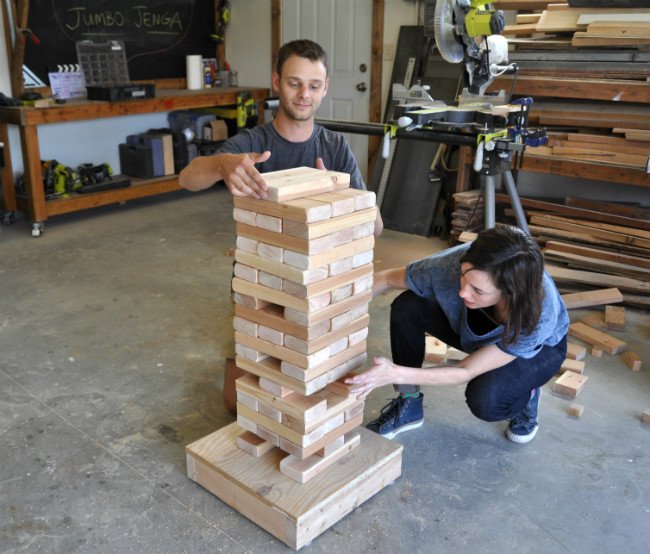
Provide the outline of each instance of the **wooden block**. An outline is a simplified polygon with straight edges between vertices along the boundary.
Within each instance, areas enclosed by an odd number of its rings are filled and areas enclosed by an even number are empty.
[[[256,399],[240,390],[237,390],[237,402],[246,406],[255,411],[258,411],[259,407],[258,402]]]
[[[371,263],[373,260],[373,250],[368,250],[368,251],[357,254],[352,257],[352,267],[355,268]]]
[[[351,396],[350,391],[352,385],[345,384],[345,379],[350,378],[356,375],[356,373],[349,373],[344,376],[338,380],[329,383],[326,388],[330,391],[340,396],[347,397]]]
[[[276,396],[261,388],[258,383],[258,377],[251,375],[246,375],[237,381],[237,388],[242,391],[257,399],[259,404],[266,404],[279,410],[286,416],[290,416],[303,423],[304,428],[307,428],[306,424],[325,417],[328,410],[327,396],[320,396],[320,393],[309,396],[305,396],[300,394],[290,394],[285,397]]]
[[[354,226],[353,232],[354,240],[357,240],[365,237],[369,237],[373,235],[375,226],[375,221],[374,221]]]
[[[607,289],[602,289],[598,290],[567,294],[561,295],[567,309],[589,307],[623,302],[623,297],[620,291],[616,288],[611,288]]]
[[[648,424],[650,424],[650,409],[646,410],[645,410],[642,415],[642,422]]]
[[[365,402],[361,401],[348,410],[344,412],[345,421],[352,419],[360,415],[363,415],[365,404]]]
[[[586,348],[582,346],[575,343],[567,342],[567,358],[578,360],[582,360],[586,355]]]
[[[288,414],[283,414],[282,420],[282,424],[302,434],[310,433],[315,430],[320,428],[325,433],[329,433],[330,431],[343,424],[345,420],[345,412],[352,408],[356,404],[356,399],[352,397],[344,397],[334,394],[326,389],[310,396],[317,400],[323,400],[327,403],[327,408],[323,414],[309,420],[302,418],[297,418]]]
[[[330,331],[330,324],[328,319],[314,324],[310,326],[306,326],[292,322],[284,318],[284,308],[277,305],[272,305],[260,310],[252,310],[236,303],[235,308],[235,315],[267,326],[283,332],[286,335],[290,335],[306,341],[313,340],[324,335]]]
[[[334,317],[331,320],[331,326],[332,332],[342,328],[346,327],[353,321],[366,314],[368,310],[368,304],[364,304],[354,308],[349,311]]]
[[[238,331],[247,335],[255,337],[257,336],[257,332],[258,324],[238,316],[233,316],[233,326],[234,330]]]
[[[240,236],[237,236],[236,243],[236,248],[244,252],[250,253],[257,254],[258,242],[257,240],[252,239]]]
[[[234,275],[249,282],[258,283],[258,270],[249,266],[239,263],[235,263],[234,268]]]
[[[336,217],[354,212],[355,210],[355,200],[352,196],[344,194],[340,194],[337,192],[321,194],[312,196],[310,198],[320,201],[330,203],[332,210],[332,217]],[[351,189],[344,189],[344,192]]]
[[[333,243],[333,246],[341,246],[349,243],[355,240],[355,234],[353,228],[346,228],[331,235]]]
[[[640,371],[642,368],[642,361],[639,355],[633,352],[624,352],[622,357],[625,364],[629,367],[634,371]]]
[[[339,194],[343,194],[355,197],[355,211],[361,210],[376,206],[376,194],[371,191],[349,188],[336,192]]]
[[[319,193],[332,191],[349,187],[350,175],[332,171],[325,171],[314,169],[315,173],[311,175],[304,174],[296,176],[289,176],[281,180],[269,181],[264,173],[263,175],[268,185],[267,192],[268,201],[280,203],[285,201],[312,195]]]
[[[283,286],[283,280],[282,278],[272,274],[264,271],[260,271],[258,275],[258,283],[263,286],[268,287],[275,290],[282,290]]]
[[[233,212],[233,217],[236,222],[244,223],[250,225],[256,225],[256,214],[255,212],[234,207]]]
[[[258,329],[257,337],[261,339],[272,343],[278,345],[284,345],[284,334],[281,332],[266,326],[260,325],[259,324]]]
[[[329,345],[329,350],[330,356],[334,356],[348,348],[349,341],[347,336],[340,339]],[[360,340],[356,342],[361,342]]]
[[[260,352],[255,349],[240,343],[235,343],[235,350],[237,355],[248,360],[258,362],[268,358],[268,355]],[[240,336],[248,336],[242,334]],[[236,335],[238,334],[236,331]]]
[[[588,377],[584,375],[582,375],[569,371],[567,371],[560,376],[553,384],[552,389],[556,393],[574,398],[580,393],[586,384]]]
[[[273,421],[280,423],[282,422],[282,412],[279,410],[273,407],[263,403],[258,403],[258,412],[266,417],[267,417]]]
[[[292,200],[280,204],[247,197],[233,197],[233,204],[236,207],[270,215],[286,220],[293,220],[308,223],[325,220],[331,217],[331,206],[326,203],[316,201],[308,197]]]
[[[283,386],[277,383],[266,378],[260,377],[259,380],[259,387],[263,390],[277,397],[285,398],[293,394],[295,392],[291,389]]]
[[[270,302],[261,299],[253,296],[235,291],[233,294],[233,299],[236,303],[246,307],[250,309],[257,310],[270,306]]]
[[[376,218],[376,209],[373,207],[368,209],[333,217],[324,221],[313,223],[286,222],[284,229],[284,234],[294,237],[312,241],[316,239],[328,236],[338,232],[350,229],[345,235],[350,237],[344,241],[354,240],[354,227],[374,222]],[[335,241],[340,243],[340,238]]]
[[[237,424],[243,429],[254,434],[257,434],[257,424],[253,421],[237,413]]]
[[[369,276],[354,282],[353,285],[353,295],[359,294],[372,288],[373,280],[373,276],[371,275]]]
[[[584,373],[585,364],[584,362],[567,358],[565,359],[560,368],[560,373],[565,373],[563,372],[569,371],[580,374]]]
[[[346,434],[361,424],[363,420],[362,416],[353,419],[327,434],[305,447],[291,441],[284,437],[280,436],[280,448],[288,453],[303,459],[315,453],[329,443],[342,434]]]
[[[342,435],[318,451],[314,456],[326,457],[330,455],[335,451],[342,447],[345,442],[345,437]]]
[[[340,447],[331,451],[327,457],[323,457],[316,454],[302,460],[291,455],[289,455],[280,462],[280,471],[284,474],[300,483],[304,484],[324,470],[331,466],[360,444],[360,437],[358,433],[350,433],[345,437],[344,444]]]
[[[603,351],[602,349],[595,346],[593,346],[591,351],[591,355],[598,358],[602,357]]]
[[[274,445],[270,442],[267,441],[248,431],[238,436],[236,440],[236,444],[238,448],[252,456],[258,458],[273,449]]]
[[[265,307],[271,304],[277,304],[303,312],[307,314],[321,310],[329,305],[331,298],[329,292],[305,299],[299,298],[285,292],[261,285],[261,284],[250,283],[234,276],[232,280],[232,287],[235,292],[253,298],[259,307]],[[246,304],[249,308],[253,306]]]
[[[235,359],[238,367],[259,377],[262,384],[261,378],[266,379],[265,386],[269,393],[280,395],[279,386],[288,391],[293,391],[306,396],[312,395],[325,387],[331,380],[328,372],[320,377],[307,382],[303,382],[281,373],[280,368],[280,360],[270,357],[258,362],[254,361],[239,356]],[[271,383],[279,388],[276,390],[271,389]]]
[[[353,269],[353,257],[351,256],[332,262],[329,266],[329,275],[334,276],[349,272]]]
[[[601,315],[595,314],[590,314],[579,320],[583,323],[593,328],[598,330],[603,331],[607,330],[607,325]]]
[[[360,445],[344,457],[345,464],[337,464],[321,473],[304,485],[299,483],[279,472],[277,468],[284,455],[280,450],[273,450],[257,459],[237,449],[235,441],[241,430],[236,424],[232,424],[187,446],[187,471],[189,477],[290,547],[297,550],[310,542],[369,498],[399,477],[401,473],[402,446],[363,428],[357,430],[361,437]]]
[[[367,328],[369,317],[367,314],[356,320],[350,324],[349,328],[345,328],[334,332],[329,332],[315,339],[309,340],[305,340],[285,334],[285,346],[302,353],[307,354],[320,350],[328,346],[342,338],[347,337],[350,331],[356,332]]]
[[[624,307],[612,306],[607,305],[605,313],[605,321],[609,330],[625,331],[625,316],[625,311]]]
[[[627,348],[627,344],[607,334],[592,328],[580,322],[576,322],[569,326],[569,333],[573,336],[609,353],[616,354],[622,352]]]
[[[572,416],[573,417],[580,418],[582,415],[584,410],[584,406],[576,403],[572,403],[569,407],[567,411],[568,415]]]
[[[278,434],[271,431],[262,426],[257,425],[257,432],[260,437],[274,446],[279,447],[280,443],[280,438]]]
[[[256,253],[260,258],[277,262],[282,264],[284,250],[280,247],[268,244],[262,242],[258,242],[257,251]]]
[[[358,331],[348,335],[348,342],[350,346],[352,346],[367,339],[368,335],[368,327],[364,327]]]
[[[302,364],[304,364],[304,358],[299,360],[301,364],[296,364],[292,362],[283,360],[281,363],[281,369],[282,373],[300,381],[308,382],[322,375],[328,371],[337,367],[362,353],[365,353],[367,345],[365,341],[352,346],[342,352],[325,359],[319,363],[309,364],[311,367],[305,368]],[[323,358],[314,358],[315,361]]]
[[[301,269],[310,269],[327,266],[332,262],[369,249],[373,248],[375,243],[374,236],[365,236],[351,242],[338,246],[334,247],[330,250],[309,255],[304,252],[300,252],[289,248],[285,249],[284,262],[289,265]]]
[[[349,284],[342,287],[337,288],[331,292],[331,301],[333,304],[341,301],[352,296],[353,294],[353,284]]]
[[[366,291],[358,295],[353,296],[344,300],[328,306],[321,310],[309,313],[304,310],[294,309],[290,307],[284,309],[284,315],[287,320],[305,327],[309,327],[325,320],[331,320],[338,316],[349,312],[358,308],[363,312],[356,317],[352,317],[345,323],[346,325],[355,319],[364,315],[367,311],[367,307],[372,295],[372,291]]]
[[[279,233],[283,232],[282,219],[270,215],[257,213],[255,220],[254,225],[260,228]]]
[[[444,362],[447,358],[447,345],[435,337],[427,336],[425,338],[425,361],[435,363]]]
[[[328,267],[307,269],[303,270],[284,263],[262,258],[256,255],[257,249],[253,254],[237,249],[235,252],[235,261],[278,276],[299,284],[306,285],[326,278],[329,274]]]

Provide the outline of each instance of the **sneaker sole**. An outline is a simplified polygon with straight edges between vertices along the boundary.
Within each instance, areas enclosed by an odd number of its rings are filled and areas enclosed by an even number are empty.
[[[395,430],[389,433],[379,435],[385,438],[392,440],[395,436],[403,432],[415,429],[421,427],[423,424],[423,420],[409,424],[402,426]]]
[[[528,443],[533,440],[536,435],[540,425],[536,425],[533,431],[526,435],[519,435],[512,433],[508,427],[506,430],[506,435],[509,440],[515,443],[522,444]]]

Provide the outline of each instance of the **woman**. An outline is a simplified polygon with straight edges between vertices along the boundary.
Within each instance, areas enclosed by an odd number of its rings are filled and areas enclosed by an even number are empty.
[[[458,246],[411,263],[405,268],[387,270],[376,274],[373,290],[375,296],[391,289],[408,289],[395,299],[391,307],[391,346],[393,362],[378,356],[369,370],[346,381],[359,398],[364,398],[376,387],[393,384],[400,395],[383,408],[379,418],[368,424],[368,428],[388,438],[401,432],[421,426],[423,422],[423,398],[418,385],[450,385],[466,383],[466,401],[474,416],[487,421],[510,420],[505,434],[512,442],[527,443],[533,439],[538,429],[537,414],[541,387],[558,371],[566,356],[566,336],[569,320],[565,307],[551,277],[543,270],[543,259],[537,244],[519,228],[506,226],[482,231],[474,242]],[[457,364],[421,369],[425,351],[425,332],[469,355]]]

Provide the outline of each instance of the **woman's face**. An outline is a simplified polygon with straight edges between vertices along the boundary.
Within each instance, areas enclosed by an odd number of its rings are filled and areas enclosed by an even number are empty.
[[[501,291],[497,289],[488,273],[480,270],[474,269],[471,263],[463,263],[461,267],[460,288],[459,295],[463,300],[468,309],[486,308],[492,306],[504,304]]]

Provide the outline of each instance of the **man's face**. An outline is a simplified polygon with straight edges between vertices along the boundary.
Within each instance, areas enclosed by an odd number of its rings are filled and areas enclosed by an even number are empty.
[[[281,77],[277,73],[273,73],[273,89],[279,98],[280,110],[290,119],[296,121],[306,121],[313,118],[327,91],[328,83],[325,66],[320,62],[314,62],[296,55],[292,55],[283,64]]]

